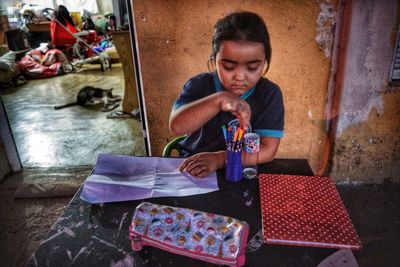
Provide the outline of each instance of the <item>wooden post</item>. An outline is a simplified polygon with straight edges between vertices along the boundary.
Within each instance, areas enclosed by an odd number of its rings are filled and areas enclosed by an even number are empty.
[[[133,60],[131,49],[131,43],[130,38],[129,31],[116,31],[112,32],[113,42],[119,55],[119,59],[122,64],[125,82],[124,94],[122,102],[122,111],[125,113],[131,113],[135,109],[139,108],[138,101],[136,86],[136,78],[133,64]]]

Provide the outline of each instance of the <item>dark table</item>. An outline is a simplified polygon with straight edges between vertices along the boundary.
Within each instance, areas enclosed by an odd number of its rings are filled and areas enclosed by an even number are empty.
[[[80,191],[78,191],[29,261],[27,266],[164,266],[212,266],[214,265],[174,254],[150,247],[145,247],[139,252],[135,252],[131,249],[128,230],[135,207],[144,201],[133,201],[95,205],[90,204],[80,199]],[[250,228],[248,241],[252,242],[246,253],[246,266],[314,266],[338,250],[264,244],[258,248],[260,243],[257,235],[261,230],[261,223],[260,202],[258,188],[258,180],[243,180],[238,183],[227,182],[224,178],[224,171],[218,171],[218,177],[219,191],[206,194],[184,197],[170,197],[147,199],[146,201],[166,205],[190,208],[234,217],[249,222]],[[271,173],[301,175],[314,175],[306,160],[277,159],[270,163],[259,166],[261,173]]]

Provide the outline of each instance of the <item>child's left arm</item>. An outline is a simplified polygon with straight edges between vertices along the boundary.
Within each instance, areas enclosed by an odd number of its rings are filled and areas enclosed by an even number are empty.
[[[260,143],[259,160],[259,164],[265,163],[269,162],[273,160],[278,149],[280,142],[280,138],[268,137],[261,137]]]
[[[185,169],[190,175],[202,178],[206,177],[210,173],[225,166],[226,154],[226,150],[211,152],[204,152],[198,153],[184,160],[179,169],[182,173]]]
[[[180,168],[181,172],[185,170],[191,175],[195,176],[200,178],[205,177],[210,173],[225,166],[226,155],[226,151],[224,149],[223,151],[211,152],[204,152],[196,154],[184,160]],[[259,164],[266,163],[272,161],[278,149],[280,142],[280,138],[262,137],[260,141]],[[249,162],[249,164],[255,164],[255,162]]]

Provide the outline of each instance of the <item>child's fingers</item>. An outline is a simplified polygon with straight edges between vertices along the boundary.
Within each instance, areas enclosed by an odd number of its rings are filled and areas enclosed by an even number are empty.
[[[246,112],[251,113],[250,108],[247,102],[239,99],[239,100],[232,101],[234,100],[228,101],[222,106],[222,110],[228,112],[235,113],[233,112],[241,113]]]
[[[240,127],[242,128],[244,132],[246,132],[248,128],[249,122],[250,121],[240,116],[238,116],[239,122]]]
[[[203,178],[207,176],[208,175],[207,168],[204,166],[197,166],[197,167],[187,172],[191,175],[199,178]]]
[[[199,178],[203,178],[206,177],[209,173],[208,169],[205,169],[203,170],[197,174],[198,179]]]
[[[188,158],[184,160],[180,166],[179,169],[180,172],[183,172],[188,165],[192,160],[191,158]]]
[[[244,101],[239,99],[240,100],[230,100],[225,103],[222,107],[223,111],[232,113],[234,116],[238,118],[240,126],[246,132],[250,123],[251,114],[251,110],[250,107],[247,102]]]
[[[240,127],[246,132],[248,128],[249,123],[249,119],[248,119],[245,117],[239,115],[239,116],[236,117],[240,120],[239,121]]]
[[[237,108],[236,114],[234,114],[239,120],[240,126],[242,129],[246,131],[248,127],[251,116],[251,110],[248,104],[246,103],[244,104],[240,103]]]
[[[192,157],[187,159],[181,164],[181,165],[179,169],[181,172],[185,171],[191,175],[194,176],[201,178],[202,178],[208,175],[208,167],[201,161],[196,159]]]

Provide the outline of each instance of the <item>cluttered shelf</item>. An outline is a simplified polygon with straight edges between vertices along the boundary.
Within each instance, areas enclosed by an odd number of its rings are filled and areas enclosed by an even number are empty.
[[[38,23],[30,23],[26,24],[26,25],[30,32],[50,32],[50,22],[40,22]]]

